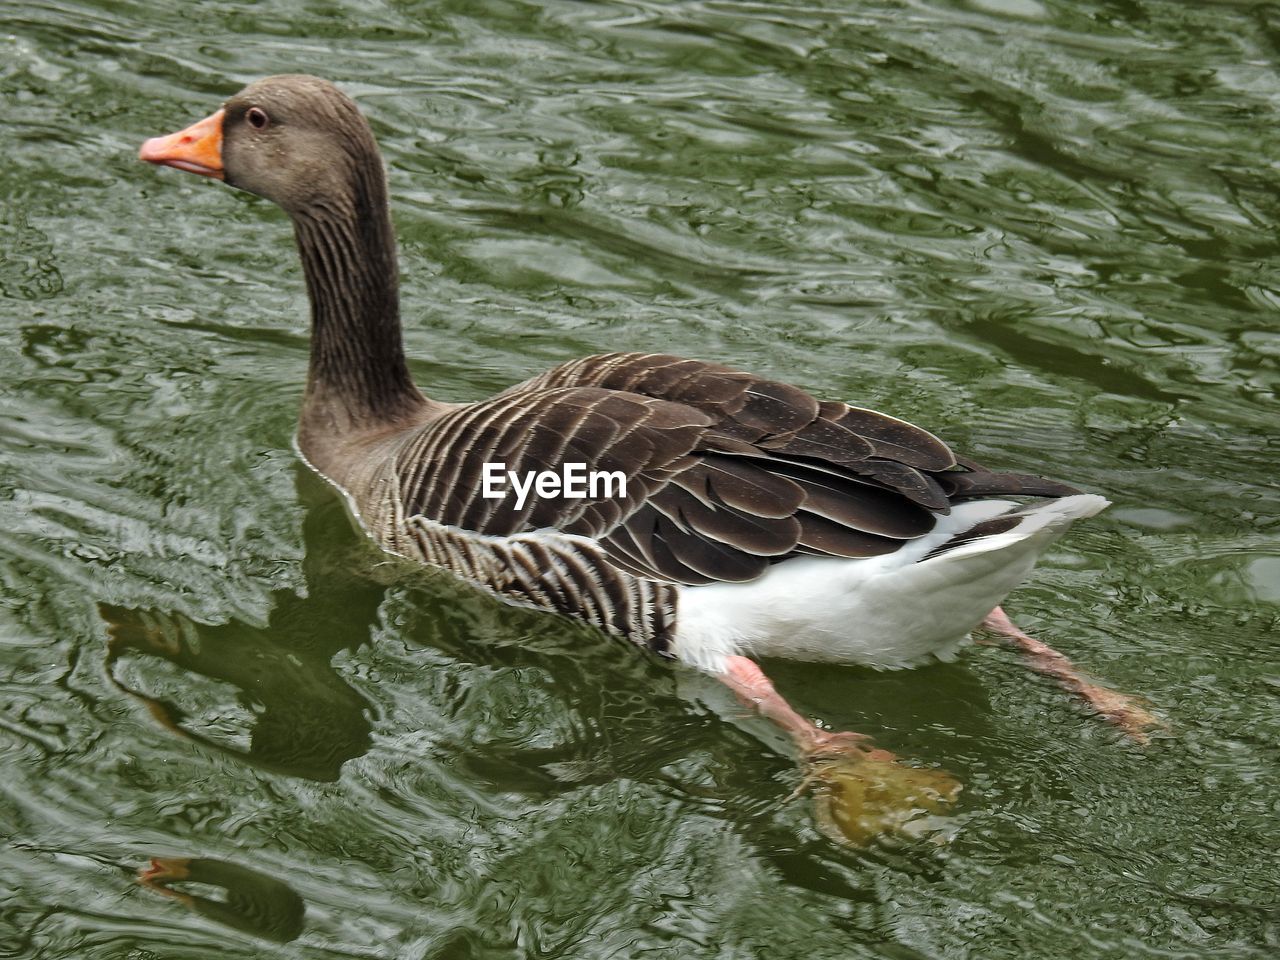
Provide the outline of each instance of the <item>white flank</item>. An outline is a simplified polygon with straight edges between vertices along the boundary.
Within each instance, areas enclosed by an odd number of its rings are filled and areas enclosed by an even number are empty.
[[[1047,502],[1029,509],[1007,500],[982,500],[957,505],[928,535],[909,542],[893,554],[867,559],[804,557],[777,564],[760,580],[739,584],[717,584],[680,588],[674,652],[683,661],[719,673],[726,655],[741,654],[897,668],[913,665],[933,655],[947,658],[994,607],[1028,575],[1039,555],[1076,520],[1098,513],[1110,503],[1101,496],[1081,494]],[[963,530],[1013,509],[1027,510],[1021,522],[1010,531],[974,540],[927,560],[921,559]]]

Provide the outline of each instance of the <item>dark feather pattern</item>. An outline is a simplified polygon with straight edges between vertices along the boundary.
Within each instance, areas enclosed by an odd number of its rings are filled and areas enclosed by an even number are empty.
[[[1075,490],[1037,477],[990,472],[970,461],[959,461],[937,437],[904,421],[840,403],[819,402],[797,388],[718,365],[663,355],[611,354],[572,361],[479,404],[449,410],[407,440],[394,460],[394,477],[403,515],[429,517],[442,524],[489,536],[506,537],[546,529],[590,539],[618,572],[670,584],[746,582],[758,577],[773,563],[797,555],[868,557],[886,554],[929,531],[954,500],[991,496],[1063,496]],[[518,508],[513,493],[498,501],[479,497],[484,462],[499,461],[515,472],[555,469],[578,462],[590,470],[617,471],[626,478],[625,496],[575,499],[532,495]],[[568,600],[556,576],[540,588],[558,609]],[[542,546],[529,548],[527,562],[551,564]]]
[[[929,553],[926,559],[931,559],[963,545],[985,538],[1008,532],[1019,526],[1025,520],[1025,515],[1017,511],[1010,512],[978,523],[936,547]]]
[[[798,544],[806,548],[805,552],[812,554],[841,556],[853,558],[878,556],[894,551],[902,545],[902,541],[867,533],[847,527],[817,515],[803,514],[802,519],[802,529]]]
[[[1081,491],[1066,484],[1033,475],[984,472],[975,473],[949,473],[941,475],[938,479],[946,496],[952,501],[997,496],[1028,496],[1056,498],[1073,495]]]
[[[218,122],[226,181],[276,201],[292,218],[312,308],[311,362],[298,435],[298,447],[312,466],[342,489],[376,541],[391,552],[445,568],[514,602],[560,611],[663,651],[673,633],[680,585],[750,581],[794,556],[870,557],[890,554],[930,531],[958,500],[1009,495],[1057,497],[1077,491],[1038,477],[993,472],[956,456],[937,436],[896,418],[837,402],[820,402],[797,387],[720,365],[659,354],[618,353],[573,360],[478,404],[454,405],[428,399],[413,385],[405,359],[400,321],[395,245],[382,166],[371,131],[354,103],[325,80],[279,75],[246,87],[207,122]],[[484,497],[491,463],[520,476],[578,468],[612,474],[624,489],[573,497],[567,491]],[[143,159],[190,168],[189,130],[144,144]],[[252,107],[266,110],[278,121],[263,130],[251,126]]]

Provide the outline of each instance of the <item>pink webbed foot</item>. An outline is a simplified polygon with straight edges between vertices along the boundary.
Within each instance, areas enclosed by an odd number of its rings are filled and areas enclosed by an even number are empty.
[[[858,757],[875,755],[877,759],[890,760],[896,759],[893,754],[881,749],[870,747],[870,736],[850,731],[827,731],[814,726],[812,734],[805,737],[805,742],[799,744],[802,758],[811,762],[835,760],[844,757]]]
[[[139,869],[137,877],[140,884],[155,892],[178,901],[189,907],[193,906],[194,900],[190,895],[170,888],[168,884],[189,879],[188,858],[152,858],[148,867]]]
[[[905,766],[886,750],[870,750],[811,762],[797,794],[809,790],[813,792],[816,822],[828,836],[838,841],[861,846],[881,837],[898,836],[944,840],[954,828],[945,815],[956,800],[963,785],[943,770]]]
[[[825,731],[790,707],[754,661],[741,657],[729,657],[721,678],[743,701],[790,733],[799,750],[806,774],[794,795],[813,793],[816,821],[827,835],[840,842],[862,845],[882,835],[936,836],[941,834],[946,820],[938,815],[953,803],[961,788],[959,781],[943,771],[911,767],[900,763],[894,753],[871,746],[869,737],[858,733]]]
[[[1081,697],[1101,716],[1139,744],[1148,744],[1150,731],[1165,725],[1135,698],[1087,680],[1067,657],[1021,630],[1000,607],[995,607],[982,623],[983,628],[1008,639],[1026,656],[1027,664],[1032,670],[1055,679],[1065,688]]]

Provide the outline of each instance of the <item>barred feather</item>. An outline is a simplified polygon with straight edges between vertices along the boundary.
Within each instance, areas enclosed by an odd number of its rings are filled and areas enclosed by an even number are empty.
[[[145,143],[141,158],[214,175],[278,202],[292,218],[312,308],[311,361],[297,444],[312,465],[345,492],[354,511],[378,543],[390,551],[443,567],[514,602],[566,613],[663,652],[673,638],[679,601],[692,621],[717,622],[712,596],[730,595],[736,609],[742,594],[723,585],[753,583],[752,601],[772,605],[779,583],[804,579],[814,557],[889,558],[909,566],[934,548],[961,557],[982,552],[963,539],[984,535],[975,525],[1016,506],[1006,501],[966,504],[1006,496],[1066,497],[1074,488],[1038,477],[993,472],[957,456],[933,434],[892,416],[814,397],[793,386],[720,365],[660,354],[616,353],[573,360],[478,404],[454,405],[427,399],[412,383],[402,347],[394,236],[376,143],[356,105],[330,84],[314,77],[287,75],[262,79],[228,100],[221,111],[187,131]],[[620,495],[484,497],[487,463],[523,475],[575,465],[619,475],[626,483]],[[1044,544],[1060,526],[1105,505],[1100,497],[1084,497],[1019,521]],[[255,110],[275,120],[253,126]],[[715,585],[708,591],[684,591],[689,585]],[[986,594],[969,603],[991,609]]]
[[[773,564],[796,556],[871,557],[889,554],[930,531],[954,500],[1014,494],[1061,496],[1072,488],[1040,479],[962,465],[937,437],[901,420],[839,403],[820,403],[798,389],[718,365],[662,355],[612,354],[575,360],[480,403],[450,408],[400,439],[370,489],[391,490],[392,510],[362,511],[376,538],[392,549],[447,568],[519,602],[567,612],[656,649],[664,649],[674,609],[673,586],[753,581]],[[519,474],[583,462],[590,470],[619,471],[626,479],[625,496],[607,498],[531,497],[518,508],[514,496],[488,501],[481,496],[483,464],[497,461]]]

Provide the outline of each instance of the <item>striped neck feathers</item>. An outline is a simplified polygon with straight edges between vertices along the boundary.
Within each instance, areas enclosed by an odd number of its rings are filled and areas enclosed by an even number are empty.
[[[346,435],[404,421],[425,402],[410,378],[404,355],[399,306],[396,246],[388,208],[385,180],[376,152],[352,163],[348,190],[333,192],[291,212],[310,302],[312,322],[310,362],[300,435],[305,444],[308,434]]]

